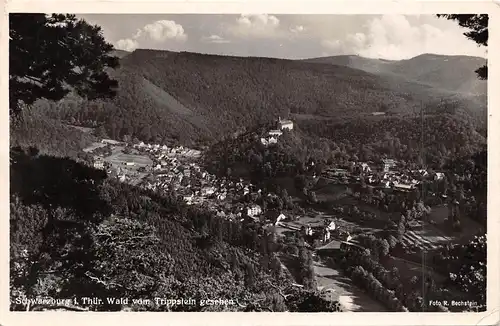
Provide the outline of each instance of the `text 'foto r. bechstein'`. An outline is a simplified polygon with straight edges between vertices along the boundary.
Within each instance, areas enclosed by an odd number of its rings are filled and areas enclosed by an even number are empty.
[[[14,311],[143,311],[380,312],[473,312],[486,311],[487,141],[487,77],[488,15],[344,15],[340,21],[337,16],[253,14],[249,15],[86,15],[14,13],[9,15],[10,203],[10,309]]]

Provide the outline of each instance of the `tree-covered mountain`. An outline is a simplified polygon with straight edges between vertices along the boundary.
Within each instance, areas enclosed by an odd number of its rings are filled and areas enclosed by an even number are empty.
[[[473,122],[476,129],[484,129],[486,118],[486,97],[468,97],[460,93],[439,89],[431,85],[412,81],[393,74],[382,76],[346,66],[267,58],[237,57],[150,50],[137,50],[120,59],[120,68],[109,72],[119,83],[118,95],[111,100],[89,102],[76,98],[66,99],[56,104],[44,104],[44,112],[51,117],[68,121],[72,119],[82,125],[100,125],[111,138],[135,138],[146,141],[168,142],[174,141],[186,144],[217,141],[235,133],[240,133],[260,123],[272,121],[279,116],[295,114],[297,118],[309,120],[326,119],[343,119],[361,117],[380,111],[403,117],[416,114],[423,108],[436,114],[447,113],[464,115]]]
[[[345,66],[361,70],[380,75],[393,75],[407,79],[407,80],[425,84],[444,90],[473,95],[485,95],[487,91],[487,81],[478,79],[475,70],[486,64],[486,59],[478,57],[455,55],[457,56],[429,54],[423,54],[410,59],[402,60],[388,60],[367,58],[354,55],[347,55],[315,58],[304,60],[310,62]]]

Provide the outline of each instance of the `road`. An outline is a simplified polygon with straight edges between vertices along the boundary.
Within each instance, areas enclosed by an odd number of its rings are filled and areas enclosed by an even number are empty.
[[[361,289],[351,283],[353,282],[337,270],[320,262],[315,262],[314,267],[319,290],[327,292],[327,299],[339,301],[344,311],[353,312],[386,312],[387,310],[382,304],[372,298]]]

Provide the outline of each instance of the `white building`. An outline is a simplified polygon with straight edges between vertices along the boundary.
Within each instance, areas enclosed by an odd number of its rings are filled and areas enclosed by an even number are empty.
[[[192,193],[191,195],[184,196],[183,198],[184,200],[188,205],[191,204],[194,197]]]
[[[281,221],[286,219],[286,216],[282,213],[280,213],[276,219],[275,223],[273,224],[278,225],[279,221],[280,223]]]
[[[269,136],[278,136],[278,137],[282,135],[284,133],[280,130],[270,130],[268,133]]]
[[[323,234],[323,242],[326,242],[330,240],[331,236],[330,230],[328,228],[328,227],[324,229]]]
[[[277,137],[279,136],[272,136],[267,139],[263,138],[261,138],[261,143],[266,146],[270,145],[271,144],[276,144],[278,141]]]
[[[253,205],[252,207],[248,207],[247,210],[247,215],[251,217],[258,215],[260,215],[262,212],[262,208],[258,205]]]
[[[413,184],[408,184],[398,183],[393,185],[395,190],[404,191],[411,191],[415,189],[415,185]]]
[[[336,227],[336,226],[334,221],[332,221],[328,223],[326,227],[328,229],[326,230],[333,231],[334,231]]]
[[[94,158],[93,167],[97,169],[104,169],[104,163],[99,157],[95,157],[97,158]]]
[[[367,173],[371,172],[371,170],[370,166],[366,163],[362,163],[361,165],[362,171]]]
[[[307,225],[305,228],[305,235],[310,236],[312,236],[313,232],[313,231],[310,225]]]
[[[445,177],[444,173],[440,172],[436,172],[435,175],[435,180],[440,180],[444,179],[444,175]]]
[[[102,138],[101,143],[113,145],[117,145],[121,143],[120,142],[115,140],[109,139],[103,139]]]
[[[293,122],[290,120],[281,120],[281,118],[279,118],[279,125],[281,130],[285,129],[292,130],[293,128]]]
[[[204,195],[205,196],[214,194],[215,190],[215,188],[213,187],[205,187],[201,189],[202,195]]]
[[[268,144],[276,144],[278,140],[276,137],[270,137],[268,140]]]

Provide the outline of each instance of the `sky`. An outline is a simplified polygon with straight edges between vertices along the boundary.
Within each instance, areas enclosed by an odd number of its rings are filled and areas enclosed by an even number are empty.
[[[296,59],[335,55],[359,55],[364,57],[394,60],[408,59],[424,53],[430,53],[450,55],[466,55],[486,57],[486,49],[467,39],[463,34],[464,30],[456,22],[430,15],[294,15],[254,14],[249,15],[219,14],[206,15],[196,14],[155,15],[121,14],[91,14],[78,16],[93,24],[101,26],[106,39],[118,49],[132,51],[138,48],[244,56],[257,56]]]

